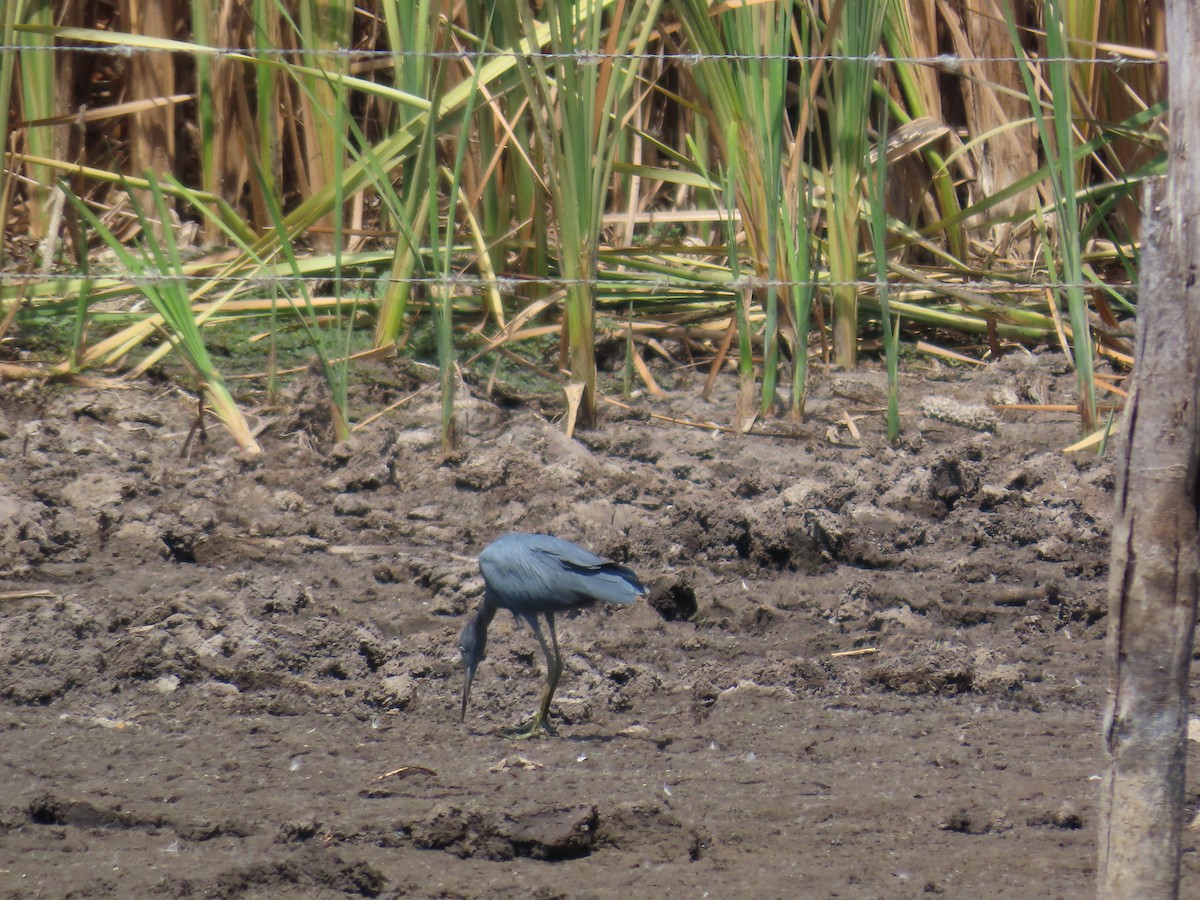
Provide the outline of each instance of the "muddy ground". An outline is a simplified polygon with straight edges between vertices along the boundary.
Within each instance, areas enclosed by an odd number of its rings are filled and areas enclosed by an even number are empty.
[[[0,897],[339,897],[1080,897],[1093,889],[1112,462],[1059,452],[1078,435],[1071,414],[1002,412],[993,425],[959,405],[1007,401],[1070,402],[1072,381],[1059,356],[1014,354],[979,373],[914,363],[904,383],[904,439],[890,447],[884,437],[879,374],[816,375],[807,421],[788,435],[739,437],[648,417],[729,422],[734,385],[702,402],[699,377],[680,373],[668,396],[604,409],[602,429],[567,440],[548,406],[472,395],[461,403],[462,448],[447,459],[439,451],[434,404],[409,404],[359,433],[353,446],[331,448],[319,431],[321,405],[310,383],[294,389],[289,408],[264,411],[261,458],[239,453],[216,426],[181,459],[195,403],[172,389],[3,386],[0,403]],[[559,623],[567,665],[555,704],[560,737],[518,744],[499,734],[535,709],[544,667],[532,635],[499,616],[463,725],[457,636],[482,592],[474,554],[506,529],[553,532],[632,566],[655,591],[632,609],[588,611]],[[1197,831],[1188,830],[1184,877],[1200,891]],[[358,401],[381,406],[393,393],[360,386]],[[1189,792],[1194,814],[1200,760],[1192,744]]]

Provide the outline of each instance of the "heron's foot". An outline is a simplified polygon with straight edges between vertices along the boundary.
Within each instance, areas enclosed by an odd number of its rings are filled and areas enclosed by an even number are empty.
[[[502,731],[503,736],[515,740],[526,740],[544,736],[558,736],[558,731],[549,723],[548,716],[538,713],[522,724]]]

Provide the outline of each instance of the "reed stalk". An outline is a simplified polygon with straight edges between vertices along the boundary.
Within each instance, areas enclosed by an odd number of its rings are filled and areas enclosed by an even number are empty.
[[[827,209],[828,258],[833,300],[833,353],[835,363],[847,370],[855,368],[857,357],[858,323],[859,233],[864,171],[867,164],[868,130],[875,75],[878,65],[872,58],[879,54],[887,0],[856,0],[845,5],[834,45],[837,56],[830,62],[829,99],[831,170],[831,195]]]

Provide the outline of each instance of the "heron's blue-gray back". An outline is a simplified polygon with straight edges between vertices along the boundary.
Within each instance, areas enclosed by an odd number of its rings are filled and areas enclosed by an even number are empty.
[[[480,569],[493,600],[498,606],[517,612],[551,612],[589,604],[599,601],[624,605],[631,605],[646,589],[631,570],[557,537],[539,534],[509,533],[493,541],[479,556]]]

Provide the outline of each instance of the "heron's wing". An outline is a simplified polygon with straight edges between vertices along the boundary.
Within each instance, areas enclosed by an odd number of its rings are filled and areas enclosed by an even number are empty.
[[[611,562],[569,541],[549,535],[530,534],[522,536],[529,549],[561,564],[584,570],[590,570]]]
[[[631,605],[646,590],[632,571],[564,540],[546,535],[511,534],[498,539],[479,555],[480,567],[489,591],[497,604],[518,614],[551,612],[599,601],[624,605]]]
[[[632,570],[590,552],[569,542],[557,539],[534,548],[547,562],[559,566],[557,578],[575,588],[581,599],[586,598],[624,605],[633,604],[638,596],[646,593],[646,589]]]

